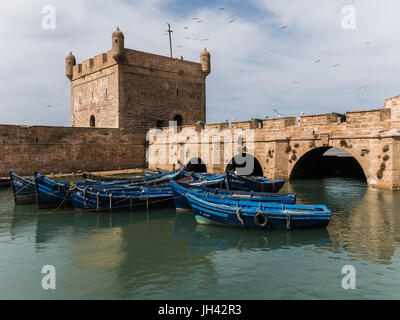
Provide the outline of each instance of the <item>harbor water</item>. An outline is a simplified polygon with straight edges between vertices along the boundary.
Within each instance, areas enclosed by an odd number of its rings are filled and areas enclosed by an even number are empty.
[[[62,208],[55,212],[50,210],[37,211],[34,205],[15,206],[10,189],[0,189],[0,299],[399,299],[400,292],[400,192],[367,188],[365,182],[344,178],[327,178],[316,180],[298,180],[287,183],[281,192],[297,192],[298,203],[311,204],[326,204],[332,211],[332,220],[327,228],[308,230],[260,231],[197,224],[191,213],[176,213],[174,208],[158,210],[111,213],[78,213]],[[44,290],[41,283],[44,276],[41,271],[44,265],[53,265],[56,271],[56,289]],[[355,289],[344,289],[342,268],[349,265],[355,268]]]

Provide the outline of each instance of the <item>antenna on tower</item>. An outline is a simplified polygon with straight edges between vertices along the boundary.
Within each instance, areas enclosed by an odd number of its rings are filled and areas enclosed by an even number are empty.
[[[170,24],[168,23],[167,22],[168,28],[167,32],[169,33],[169,37],[170,49],[170,56],[172,59],[172,40],[171,33],[173,32],[170,28]]]

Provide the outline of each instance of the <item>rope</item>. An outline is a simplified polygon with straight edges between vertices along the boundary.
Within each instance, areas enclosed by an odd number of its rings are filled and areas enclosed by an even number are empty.
[[[6,192],[0,199],[1,201],[5,200],[6,201],[11,200],[13,196],[13,192],[11,187],[9,187]]]
[[[236,210],[236,214],[238,219],[242,225],[242,226],[246,226],[245,225],[240,213],[241,209],[242,208],[239,208]]]
[[[4,200],[8,201],[11,200],[14,196],[18,194],[25,189],[30,186],[34,185],[30,180],[28,184],[27,184],[22,188],[16,192],[12,192],[12,196],[11,197],[11,193],[9,198],[3,198],[0,200]],[[25,195],[27,196],[31,196],[36,194],[34,193],[30,194]],[[11,190],[12,190],[12,188],[8,188]]]
[[[286,218],[287,222],[286,229],[291,229],[290,224],[290,214],[287,214]]]
[[[51,214],[57,211],[63,204],[67,198],[67,197],[71,190],[69,189],[68,189],[64,198],[57,208],[56,208],[53,210],[46,213]]]

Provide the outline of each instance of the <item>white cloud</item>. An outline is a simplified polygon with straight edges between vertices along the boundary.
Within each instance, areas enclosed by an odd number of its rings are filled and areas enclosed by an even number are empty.
[[[290,1],[274,0],[253,0],[249,5],[256,6],[260,12],[255,16],[249,15],[241,4],[243,10],[232,10],[227,3],[225,11],[218,11],[217,7],[198,8],[191,12],[176,14],[167,11],[165,1],[63,1],[26,1],[16,0],[0,2],[0,41],[1,51],[0,68],[2,75],[0,85],[0,123],[70,125],[69,92],[69,82],[64,73],[64,58],[71,49],[79,62],[111,49],[111,32],[119,25],[125,36],[125,47],[169,56],[168,38],[163,34],[169,21],[173,27],[174,56],[183,55],[186,60],[199,61],[199,55],[204,46],[211,52],[212,72],[207,79],[207,105],[209,122],[235,118],[243,120],[273,114],[274,107],[285,114],[316,113],[382,107],[385,98],[398,94],[400,90],[397,79],[397,71],[400,67],[399,54],[400,45],[395,39],[400,23],[396,17],[400,4],[394,0],[345,1],[295,0]],[[41,25],[41,6],[53,3],[57,12],[56,30],[42,30]],[[357,16],[356,30],[345,30],[341,29],[342,5],[355,5]],[[196,23],[192,17],[200,17],[204,22]],[[372,86],[362,89],[357,88],[366,85]],[[288,28],[280,30],[285,24]]]

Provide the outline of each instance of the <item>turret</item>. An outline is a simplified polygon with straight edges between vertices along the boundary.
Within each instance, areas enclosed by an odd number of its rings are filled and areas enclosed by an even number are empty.
[[[67,78],[72,79],[73,71],[73,67],[76,63],[76,60],[71,51],[67,56],[65,60],[66,70],[66,74]]]
[[[122,61],[124,57],[124,36],[122,32],[120,30],[118,26],[117,29],[113,32],[112,37],[112,57],[118,62]]]
[[[204,72],[207,76],[211,71],[210,60],[210,53],[205,49],[204,49],[201,54],[200,57],[200,61],[202,68],[203,74]]]

